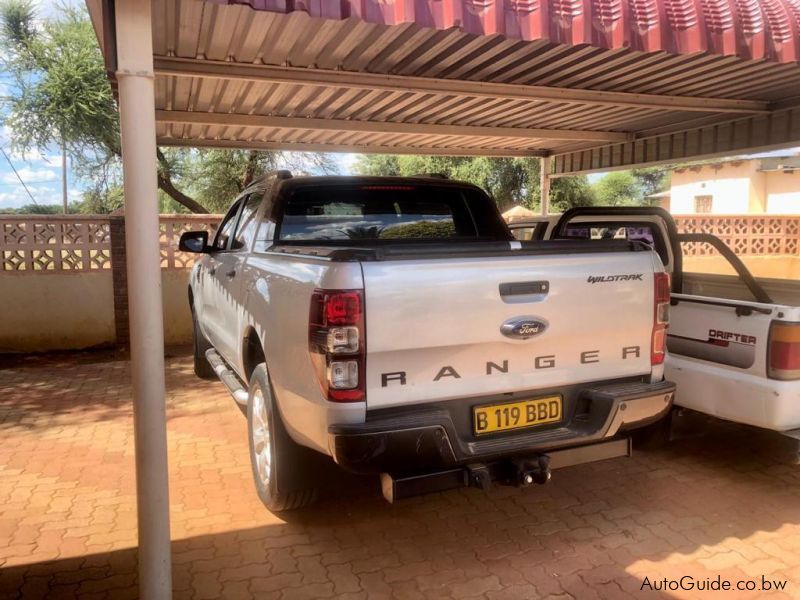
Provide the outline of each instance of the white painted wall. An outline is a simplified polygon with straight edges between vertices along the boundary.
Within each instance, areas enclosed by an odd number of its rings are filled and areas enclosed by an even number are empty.
[[[25,273],[0,273],[0,297],[3,303],[0,319],[0,352],[32,352],[79,349],[100,346],[108,346],[115,343],[114,305],[112,275],[110,270],[88,272],[35,274]],[[162,283],[165,345],[176,345],[192,343],[191,317],[187,293],[189,269],[162,270]]]
[[[695,199],[699,196],[712,196],[712,214],[800,214],[800,171],[789,172],[777,171],[760,171],[760,160],[754,159],[716,165],[707,165],[674,171],[671,177],[670,211],[674,214],[696,214]]]
[[[725,164],[720,167],[704,166],[673,171],[671,182],[671,213],[676,214],[695,214],[695,197],[712,195],[712,207],[711,214],[746,214],[751,212],[751,205],[758,209],[763,201],[763,186],[764,174],[757,171],[757,161],[742,161],[737,164]]]
[[[766,212],[770,214],[800,214],[800,171],[782,172],[784,171],[772,171],[767,173],[766,186],[767,203]]]

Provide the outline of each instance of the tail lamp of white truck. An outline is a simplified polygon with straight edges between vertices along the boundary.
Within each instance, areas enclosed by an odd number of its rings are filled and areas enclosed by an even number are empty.
[[[669,322],[670,292],[671,284],[670,279],[670,275],[666,273],[655,273],[654,280],[654,317],[651,348],[651,365],[661,365],[665,361],[666,332]]]
[[[311,299],[309,321],[309,350],[319,383],[328,400],[335,402],[357,402],[365,400],[365,365],[366,347],[363,290],[321,290],[314,290]]]
[[[773,379],[782,380],[800,380],[800,323],[773,321],[770,328],[768,358],[768,376]]]

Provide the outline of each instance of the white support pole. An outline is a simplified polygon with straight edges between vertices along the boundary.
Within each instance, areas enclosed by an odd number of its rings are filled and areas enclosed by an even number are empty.
[[[62,137],[61,147],[62,153],[62,201],[64,214],[68,214],[68,195],[67,184],[68,186],[67,177],[67,154],[66,145]]]
[[[550,175],[551,167],[551,156],[545,156],[540,158],[540,178],[541,208],[541,214],[545,216],[548,215],[550,208],[550,189],[551,179]]]
[[[146,600],[171,599],[171,559],[165,399],[164,345],[159,237],[159,212],[157,194],[157,169],[152,36],[151,27],[151,3],[138,0],[115,0],[117,65],[116,78],[118,83],[124,180],[131,361],[134,417],[139,555],[139,597]]]

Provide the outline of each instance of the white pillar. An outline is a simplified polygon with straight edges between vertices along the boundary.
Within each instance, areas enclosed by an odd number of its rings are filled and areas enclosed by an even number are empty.
[[[146,600],[171,599],[171,561],[165,399],[164,346],[159,238],[159,211],[157,193],[157,166],[151,20],[151,2],[136,0],[116,0],[117,64],[116,78],[118,83],[124,180],[130,337],[135,439],[139,555],[139,597]]]
[[[545,156],[540,158],[540,193],[541,199],[540,206],[542,215],[548,215],[550,208],[550,186],[551,180],[550,176],[551,166],[551,156]]]
[[[68,214],[68,197],[67,184],[68,186],[67,177],[67,154],[66,145],[62,138],[61,146],[62,152],[62,201],[64,214]]]

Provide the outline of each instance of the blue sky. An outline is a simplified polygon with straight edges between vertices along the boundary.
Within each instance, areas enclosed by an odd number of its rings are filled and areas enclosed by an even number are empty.
[[[8,132],[4,127],[0,132],[0,143],[38,204],[61,204],[61,157],[57,150],[42,152],[33,152],[23,155],[10,149]],[[5,157],[0,156],[0,209],[16,207],[33,203],[15,175]],[[81,191],[74,183],[67,189],[71,201],[80,199]]]

